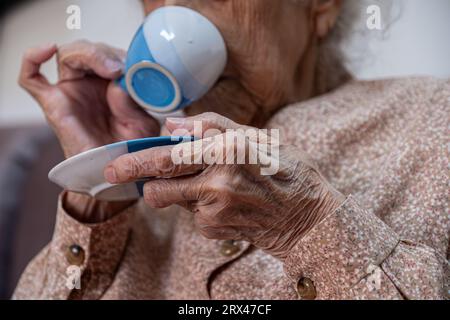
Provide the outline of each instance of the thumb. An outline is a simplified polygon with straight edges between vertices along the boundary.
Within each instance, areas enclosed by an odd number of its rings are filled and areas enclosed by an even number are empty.
[[[146,129],[146,131],[150,131],[153,135],[159,135],[159,124],[156,119],[155,119],[136,103],[132,99],[115,81],[111,81],[107,89],[106,98],[112,114],[116,118],[123,123],[127,123],[131,122],[136,123],[141,123]]]

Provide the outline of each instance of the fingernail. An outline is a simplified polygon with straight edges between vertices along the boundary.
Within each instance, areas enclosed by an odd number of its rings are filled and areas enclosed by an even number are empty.
[[[180,127],[184,126],[185,122],[185,118],[172,118],[170,117],[166,119],[166,122],[170,123],[178,127]]]
[[[115,168],[111,166],[110,166],[106,168],[104,172],[105,179],[110,183],[116,183],[117,181],[117,176]]]
[[[120,61],[110,59],[106,59],[108,60],[105,60],[105,65],[109,70],[114,72],[119,71],[123,69],[124,64]]]
[[[56,45],[55,43],[51,42],[44,44],[40,46],[40,49],[43,50],[49,50],[55,47]]]

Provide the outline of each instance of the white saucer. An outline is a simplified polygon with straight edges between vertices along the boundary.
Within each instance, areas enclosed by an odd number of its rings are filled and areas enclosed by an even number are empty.
[[[183,142],[193,141],[191,137],[155,137],[121,142],[93,149],[80,154],[66,160],[55,167],[48,174],[49,179],[66,190],[90,195],[100,200],[111,201],[121,201],[138,199],[141,195],[144,181],[134,183],[119,185],[114,185],[110,184],[105,180],[103,172],[106,165],[111,161],[122,155],[160,146],[173,145]]]

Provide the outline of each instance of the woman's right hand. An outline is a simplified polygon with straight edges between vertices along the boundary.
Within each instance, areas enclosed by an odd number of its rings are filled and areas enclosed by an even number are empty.
[[[57,48],[54,44],[29,49],[24,55],[19,80],[19,84],[35,98],[45,114],[48,121],[58,137],[66,157],[70,157],[87,150],[107,144],[119,141],[159,135],[160,128],[156,120],[139,107],[114,81],[123,73],[126,52],[101,44],[96,44],[85,41],[77,41]],[[46,78],[40,72],[41,65],[52,58],[56,53],[59,77],[57,84],[50,84]]]
[[[70,157],[87,150],[107,144],[119,141],[159,135],[160,129],[158,122],[137,105],[133,101],[114,81],[122,75],[124,67],[125,52],[102,44],[96,44],[85,41],[78,41],[59,47],[55,45],[48,45],[29,49],[24,55],[18,83],[35,98],[44,112],[48,122],[56,134],[66,157]],[[130,202],[108,203],[97,201],[88,196],[68,192],[64,200],[64,204],[69,212],[78,219],[84,222],[100,222],[109,218],[117,212],[130,205]],[[50,59],[57,54],[57,61],[59,77],[57,84],[51,84],[40,72],[41,65]]]

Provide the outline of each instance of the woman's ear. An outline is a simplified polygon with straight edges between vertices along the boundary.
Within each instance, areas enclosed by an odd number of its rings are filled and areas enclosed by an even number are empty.
[[[158,8],[164,6],[166,1],[164,0],[143,0],[144,10],[146,15],[147,15]]]
[[[335,25],[340,13],[342,2],[342,0],[315,0],[312,9],[313,19],[315,26],[316,33],[318,38],[325,38],[330,32]]]

